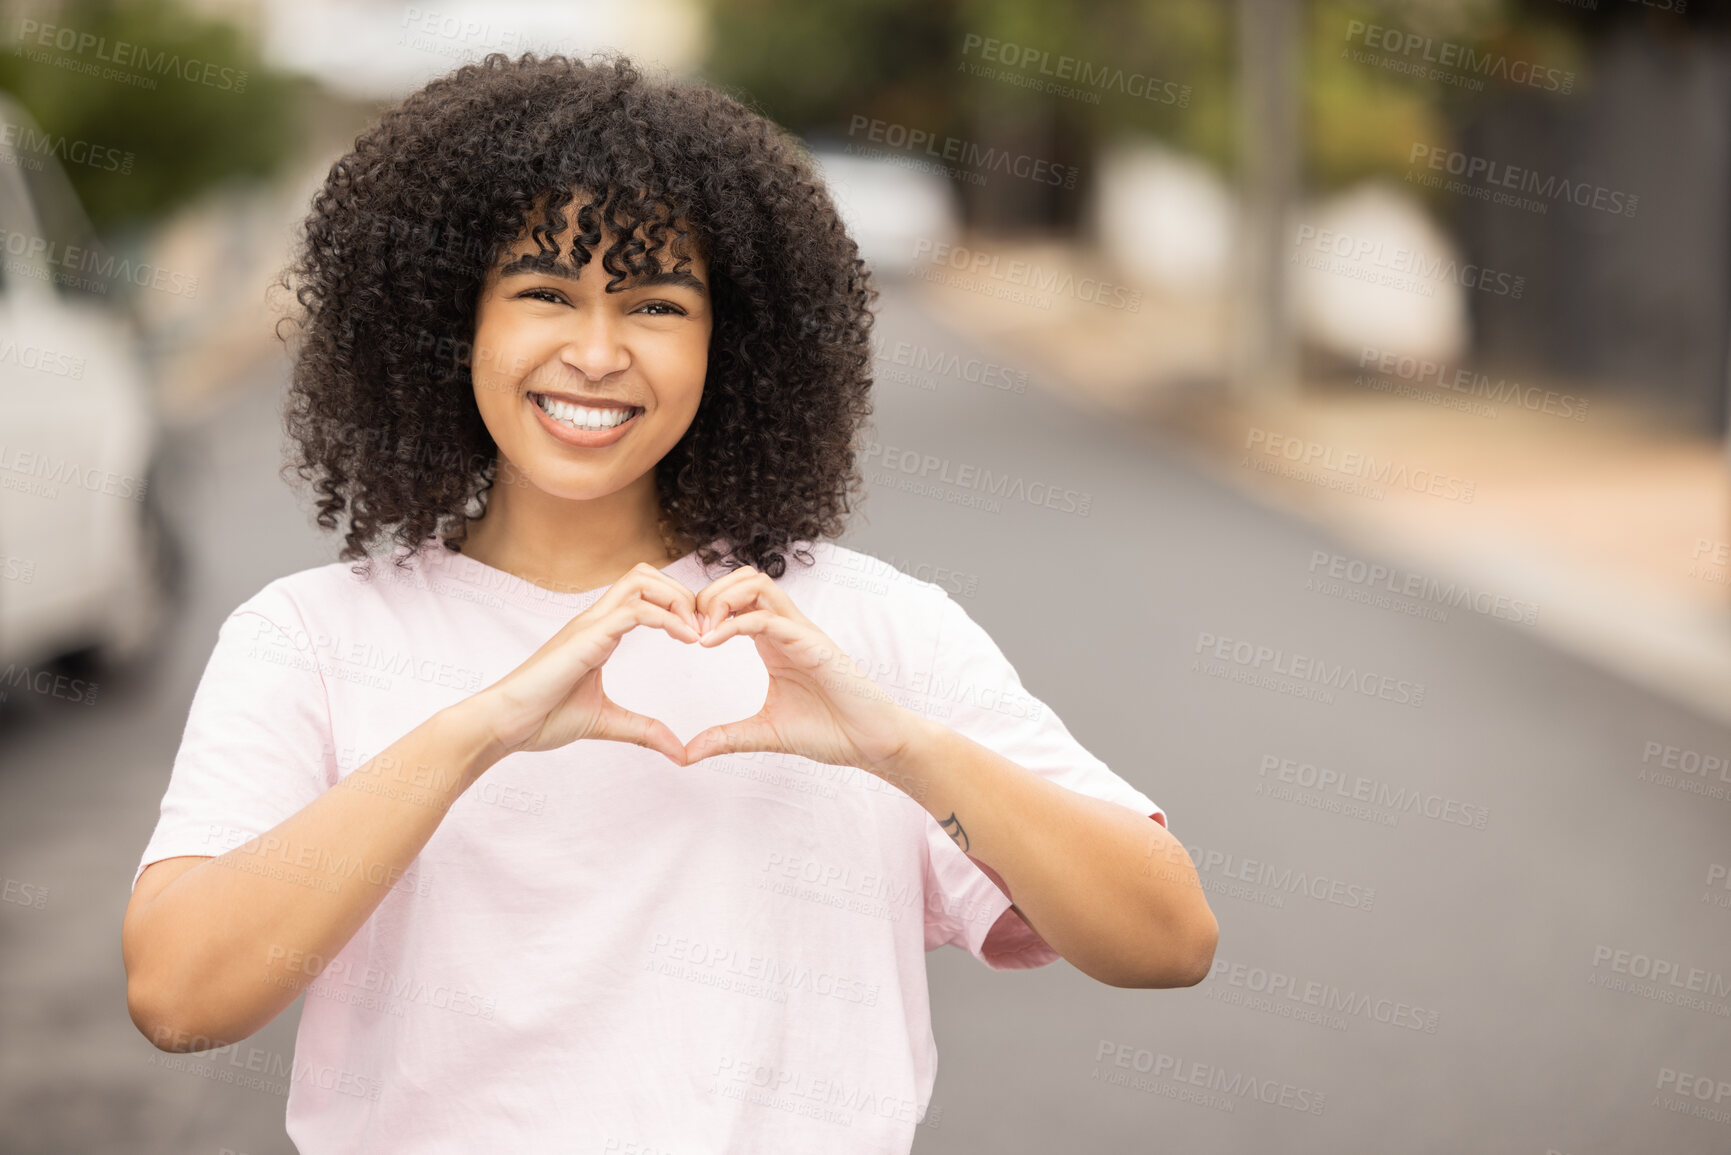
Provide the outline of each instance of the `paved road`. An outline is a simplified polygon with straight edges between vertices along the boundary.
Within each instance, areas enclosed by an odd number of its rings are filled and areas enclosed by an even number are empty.
[[[941,1067],[918,1155],[1005,1152],[1282,1151],[1705,1152],[1731,1149],[1731,1123],[1689,1112],[1731,1109],[1731,890],[1712,884],[1731,861],[1731,801],[1688,791],[1690,751],[1731,755],[1731,734],[1543,646],[1526,630],[1455,607],[1440,621],[1360,599],[1362,588],[1306,589],[1315,557],[1350,551],[1195,475],[1169,446],[1073,410],[1035,387],[1020,395],[939,371],[893,374],[884,363],[872,495],[846,543],[946,583],[1083,743],[1169,811],[1172,831],[1198,854],[1222,931],[1216,976],[1192,990],[1126,991],[1101,986],[1062,963],[1030,973],[993,973],[955,950],[929,956]],[[184,618],[150,679],[106,694],[98,707],[9,716],[0,732],[0,871],[50,891],[42,910],[0,903],[0,1152],[287,1153],[280,1095],[227,1081],[290,1055],[297,1008],[226,1056],[160,1057],[126,1020],[117,935],[128,882],[153,823],[192,692],[224,615],[273,577],[335,557],[279,480],[278,380],[239,390],[224,408],[179,435],[171,504],[191,543],[194,581]],[[890,292],[878,327],[887,351],[903,340],[917,358],[983,355]],[[903,488],[908,452],[940,460],[932,476],[1007,472],[1025,496],[982,508],[977,487]],[[1254,668],[1259,650],[1286,669],[1345,669],[1386,677],[1313,698],[1318,683]]]

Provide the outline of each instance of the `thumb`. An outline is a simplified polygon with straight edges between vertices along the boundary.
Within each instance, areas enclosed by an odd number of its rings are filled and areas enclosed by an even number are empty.
[[[595,728],[590,737],[631,743],[662,753],[677,765],[688,765],[686,748],[666,724],[659,720],[624,709],[603,694],[602,701]]]
[[[710,727],[698,733],[684,748],[687,765],[711,757],[734,752],[751,751],[786,752],[774,727],[760,714],[724,725]]]

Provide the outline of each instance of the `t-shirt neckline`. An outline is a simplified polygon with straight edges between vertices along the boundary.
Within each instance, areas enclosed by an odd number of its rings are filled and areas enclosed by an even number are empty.
[[[425,547],[424,553],[453,578],[519,605],[560,611],[580,609],[597,600],[611,584],[584,591],[560,591],[541,586],[508,571],[502,570],[461,552],[449,549],[441,540],[434,538]],[[661,572],[689,586],[707,581],[707,573],[699,556],[699,548],[693,550],[660,568]]]

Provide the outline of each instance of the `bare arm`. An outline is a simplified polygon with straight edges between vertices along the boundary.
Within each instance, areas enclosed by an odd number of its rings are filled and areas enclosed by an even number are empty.
[[[1132,809],[1071,791],[1028,770],[959,733],[915,715],[907,722],[912,736],[898,757],[876,771],[921,802],[962,850],[998,877],[1020,914],[1056,952],[1092,978],[1122,988],[1191,986],[1208,976],[1219,931],[1187,852],[1164,827]]]
[[[328,960],[342,949],[376,909],[437,829],[449,807],[499,756],[473,698],[440,711],[272,830],[218,857],[181,857],[153,863],[140,878],[127,908],[121,935],[129,1011],[135,1024],[160,1050],[205,1050],[245,1038],[276,1018],[316,976],[303,960],[310,956]]]
[[[623,741],[653,749],[684,765],[684,749],[664,724],[620,708],[603,695],[598,672],[624,633],[640,625],[654,625],[688,641],[697,639],[692,593],[680,583],[646,564],[635,567],[507,677],[455,705],[441,710],[265,834],[218,857],[180,857],[153,863],[139,878],[123,921],[122,943],[130,1017],[155,1046],[166,1051],[205,1050],[243,1039],[274,1019],[317,977],[309,958],[328,960],[348,944],[431,838],[451,804],[493,764],[512,752],[556,749],[583,738]]]
[[[753,717],[700,731],[686,748],[690,761],[738,750],[781,750],[830,764],[858,766],[894,784],[921,804],[965,853],[991,872],[1032,927],[1063,957],[1096,980],[1120,987],[1185,987],[1203,981],[1212,965],[1219,929],[1188,854],[1175,838],[1143,812],[1067,789],[962,734],[903,706],[877,684],[766,575],[746,565],[705,587],[696,597],[698,612],[717,624],[699,638],[708,647],[738,635],[753,637],[772,679],[764,707]]]

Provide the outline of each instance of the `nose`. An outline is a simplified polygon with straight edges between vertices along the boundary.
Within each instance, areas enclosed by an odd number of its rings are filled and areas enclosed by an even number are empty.
[[[593,381],[598,381],[629,367],[631,359],[629,350],[621,339],[617,318],[607,308],[578,311],[568,322],[568,339],[560,349],[559,360]]]

